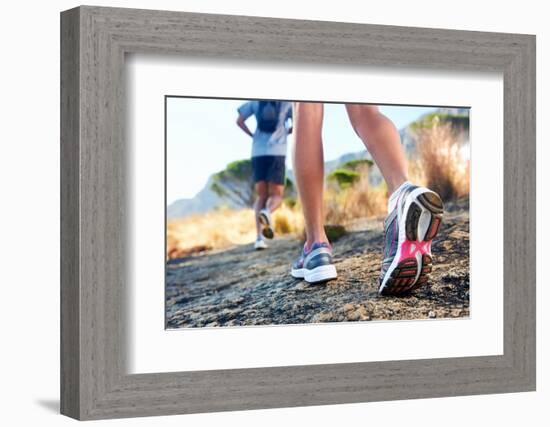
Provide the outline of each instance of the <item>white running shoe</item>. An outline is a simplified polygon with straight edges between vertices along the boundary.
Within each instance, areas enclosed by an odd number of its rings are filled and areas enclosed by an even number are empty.
[[[254,249],[257,250],[263,250],[269,248],[264,239],[260,238],[259,238],[255,241],[254,245]]]

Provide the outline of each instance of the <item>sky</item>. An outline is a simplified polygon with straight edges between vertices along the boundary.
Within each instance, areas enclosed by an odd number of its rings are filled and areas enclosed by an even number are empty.
[[[245,100],[228,100],[170,97],[167,100],[167,139],[166,143],[167,155],[167,205],[181,198],[192,198],[204,187],[210,175],[224,169],[227,164],[235,160],[250,158],[252,139],[236,126],[237,109]],[[364,146],[351,127],[343,104],[325,104],[323,131],[324,159],[328,161],[335,159],[344,154],[363,150]],[[399,130],[424,114],[436,109],[436,107],[398,106],[380,106],[381,112],[391,119]],[[246,123],[252,132],[255,127],[255,120],[252,115]],[[290,137],[289,140],[286,166],[290,169]]]

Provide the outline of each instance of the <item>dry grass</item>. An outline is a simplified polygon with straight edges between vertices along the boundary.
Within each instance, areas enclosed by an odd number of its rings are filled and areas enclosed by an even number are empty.
[[[193,215],[185,218],[168,221],[167,226],[167,258],[176,258],[203,251],[228,247],[233,245],[253,242],[255,238],[255,232],[253,224],[254,214],[251,209],[237,210],[222,209],[202,214]]]
[[[278,235],[293,234],[291,235],[300,236],[304,228],[304,221],[300,206],[296,205],[292,208],[284,204],[273,214],[273,221],[275,232]]]
[[[442,124],[435,120],[433,126],[419,130],[418,135],[419,140],[417,148],[419,165],[412,163],[411,175],[415,181],[424,185],[435,191],[445,200],[455,199],[469,194],[470,178],[470,161],[464,157],[461,151],[463,147],[456,133],[449,124]]]
[[[416,158],[408,161],[408,173],[409,181],[417,185],[423,186],[427,186],[426,177],[422,164],[421,160],[418,158]]]
[[[167,226],[167,254],[168,260],[206,251],[227,248],[235,245],[248,244],[254,242],[256,235],[254,221],[254,211],[250,209],[235,210],[221,209],[206,213],[193,215],[185,218],[168,221]],[[273,216],[274,229],[277,235],[291,234],[300,235],[303,229],[303,218],[299,209],[292,209],[283,205]]]
[[[328,188],[325,195],[325,220],[327,224],[340,225],[344,225],[356,219],[377,216],[385,214],[387,207],[387,190],[384,184],[373,188],[369,183],[368,173],[363,172],[359,181],[352,186],[343,190],[335,188]]]

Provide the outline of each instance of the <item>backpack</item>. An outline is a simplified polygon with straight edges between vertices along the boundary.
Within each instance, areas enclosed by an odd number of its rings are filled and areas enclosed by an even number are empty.
[[[278,126],[279,122],[279,115],[281,107],[281,103],[278,101],[259,101],[258,111],[256,115],[257,125],[258,129],[262,132],[269,133],[274,133]]]

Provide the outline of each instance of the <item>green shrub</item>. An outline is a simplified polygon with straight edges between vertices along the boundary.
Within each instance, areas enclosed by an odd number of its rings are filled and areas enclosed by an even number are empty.
[[[356,171],[365,167],[370,167],[374,164],[372,160],[366,159],[355,159],[345,162],[341,167],[341,168]]]
[[[285,197],[283,200],[283,204],[287,206],[292,209],[293,208],[296,206],[297,202],[297,201],[295,197]]]
[[[251,175],[252,171],[252,164],[250,159],[240,160],[234,161],[228,164],[225,170],[219,173],[224,173],[229,174],[236,178],[241,179],[249,179]]]
[[[325,225],[324,228],[326,235],[330,242],[333,242],[337,240],[346,234],[347,232],[344,226],[340,225]]]
[[[332,182],[336,182],[340,188],[344,189],[352,186],[356,182],[360,179],[360,173],[352,170],[341,168],[339,168],[334,170],[328,175],[327,179]]]

